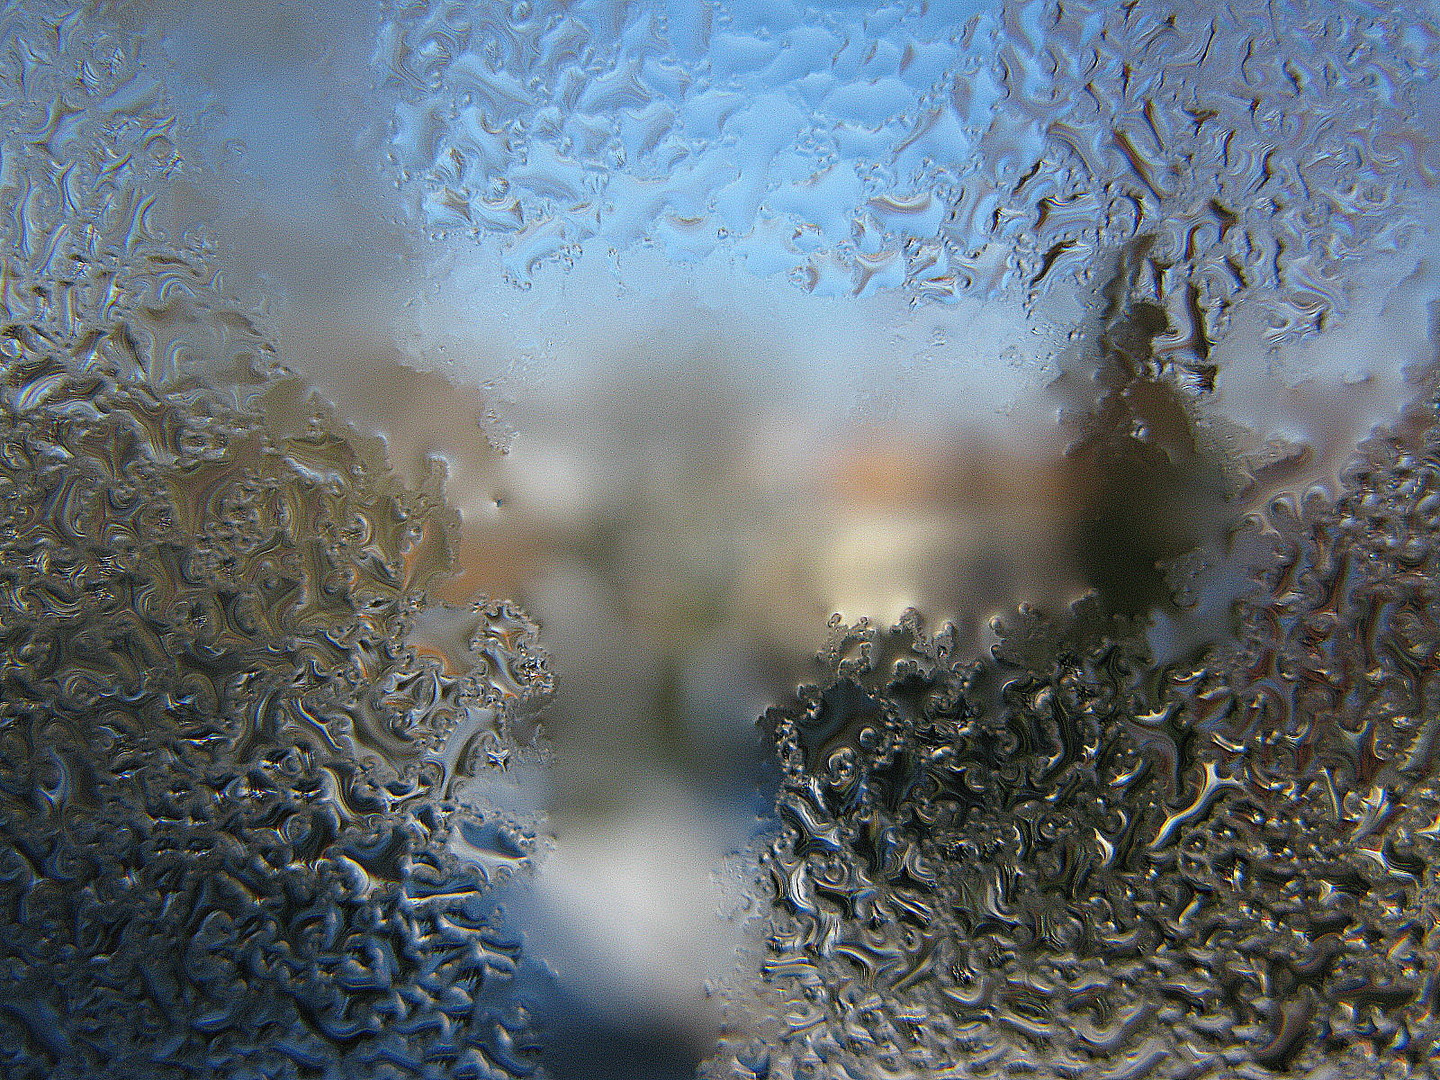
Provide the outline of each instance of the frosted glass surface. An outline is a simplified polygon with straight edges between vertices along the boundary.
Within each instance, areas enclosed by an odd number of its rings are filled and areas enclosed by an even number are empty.
[[[848,1080],[994,1077],[1135,1080],[1434,1078],[1440,1056],[1440,436],[1437,413],[1439,26],[1433,6],[1351,2],[557,3],[101,0],[0,3],[0,1074],[6,1077]]]

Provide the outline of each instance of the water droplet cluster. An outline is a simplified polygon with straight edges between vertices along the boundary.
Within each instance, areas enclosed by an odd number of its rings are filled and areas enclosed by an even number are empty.
[[[294,378],[279,370],[257,322],[226,299],[200,245],[167,235],[163,183],[177,167],[159,97],[125,40],[68,13],[50,22],[11,10],[6,62],[3,328],[0,332],[0,935],[0,1070],[8,1076],[509,1076],[533,1072],[534,1046],[512,986],[525,961],[486,892],[506,864],[472,858],[477,844],[519,866],[538,843],[532,829],[448,797],[458,781],[528,751],[511,737],[509,719],[547,693],[550,679],[531,624],[505,604],[477,604],[457,663],[422,657],[410,641],[429,581],[447,569],[449,516],[437,485],[410,491]],[[462,726],[495,754],[446,753],[448,737]]]
[[[502,258],[516,280],[528,283],[536,266],[597,244],[617,251],[648,242],[685,261],[729,251],[760,275],[784,275],[816,293],[839,295],[902,287],[918,299],[1043,294],[1057,282],[1086,281],[1101,254],[1143,232],[1158,236],[1148,265],[1175,324],[1167,347],[1203,360],[1228,327],[1234,303],[1258,291],[1271,306],[1269,337],[1275,345],[1318,329],[1345,304],[1344,264],[1352,257],[1392,249],[1414,225],[1415,197],[1434,182],[1437,164],[1424,132],[1431,116],[1436,31],[1425,19],[1361,4],[1119,5],[1022,0],[1001,5],[884,5],[879,8],[697,5],[669,12],[599,3],[499,6],[443,3],[397,6],[388,13],[377,58],[399,95],[389,150],[427,225],[440,233],[501,237]]]
[[[771,905],[747,984],[732,993],[731,1031],[710,1075],[777,1078],[895,1075],[1175,1077],[1296,1075],[1320,1077],[1434,1076],[1440,935],[1436,861],[1440,854],[1440,765],[1435,485],[1440,482],[1440,447],[1432,385],[1403,421],[1361,446],[1336,496],[1317,490],[1232,525],[1232,547],[1252,583],[1235,607],[1234,635],[1190,661],[1156,664],[1140,622],[1115,611],[1103,588],[1058,617],[1026,610],[996,623],[999,642],[983,661],[956,655],[953,630],[929,638],[913,617],[892,628],[837,623],[822,659],[828,679],[765,717],[783,766],[777,834],[761,858],[762,888]],[[1122,437],[1097,426],[1089,440]]]
[[[821,681],[764,717],[781,771],[774,829],[760,856],[752,977],[726,989],[727,1030],[707,1072],[743,1080],[893,1076],[1172,1078],[1434,1076],[1440,1053],[1440,850],[1440,453],[1431,386],[1411,414],[1361,446],[1336,490],[1280,500],[1230,529],[1231,549],[1184,558],[1190,521],[1142,544],[1130,499],[1142,466],[1169,530],[1190,498],[1219,514],[1225,487],[1186,403],[1214,389],[1216,345],[1238,304],[1259,295],[1272,315],[1260,348],[1314,332],[1344,306],[1351,264],[1405,246],[1434,178],[1434,26],[1364,4],[890,6],[814,11],[526,3],[385,5],[374,60],[405,225],[493,242],[515,283],[582,248],[656,245],[677,262],[725,254],[819,294],[1042,297],[1120,259],[1122,288],[1101,318],[1099,397],[1070,461],[1091,478],[1087,599],[1056,615],[1024,610],[995,624],[998,645],[978,661],[910,617],[894,628],[834,622]],[[351,429],[278,361],[264,315],[229,297],[204,231],[182,232],[188,173],[166,92],[109,4],[73,11],[12,4],[0,11],[0,259],[0,1072],[17,1077],[497,1077],[541,1071],[523,985],[540,977],[494,895],[542,847],[537,823],[488,800],[516,764],[541,761],[533,720],[552,683],[535,625],[511,604],[430,605],[426,588],[449,570],[456,522],[437,473],[408,487],[387,467],[380,439]],[[1144,617],[1194,606],[1156,590],[1207,591],[1205,559],[1248,581],[1227,639],[1192,657],[1157,664]]]

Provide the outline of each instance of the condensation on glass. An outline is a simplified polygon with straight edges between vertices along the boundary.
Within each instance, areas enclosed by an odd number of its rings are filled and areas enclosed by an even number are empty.
[[[0,304],[0,1072],[13,1077],[709,1077],[744,1080],[898,1077],[1420,1077],[1436,1073],[1440,979],[1440,436],[1435,413],[1436,12],[1359,2],[1190,4],[357,3],[314,13],[277,1],[97,3],[6,3],[0,65]]]

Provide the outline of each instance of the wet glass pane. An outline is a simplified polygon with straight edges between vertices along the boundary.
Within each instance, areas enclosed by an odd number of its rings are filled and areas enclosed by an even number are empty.
[[[1437,426],[1437,13],[1431,4],[1074,2],[347,2],[96,0],[4,3],[0,65],[0,1073],[7,1077],[844,1080],[998,1077],[1128,1080],[1433,1078],[1440,1055],[1440,431]]]

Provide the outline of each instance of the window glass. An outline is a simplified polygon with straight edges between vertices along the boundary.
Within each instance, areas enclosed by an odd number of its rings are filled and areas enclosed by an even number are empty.
[[[855,1080],[876,1077],[1432,1077],[1440,979],[1440,436],[1436,427],[1438,21],[1433,6],[1334,2],[633,2],[27,0],[0,4],[0,396],[0,1073],[9,1076]]]

